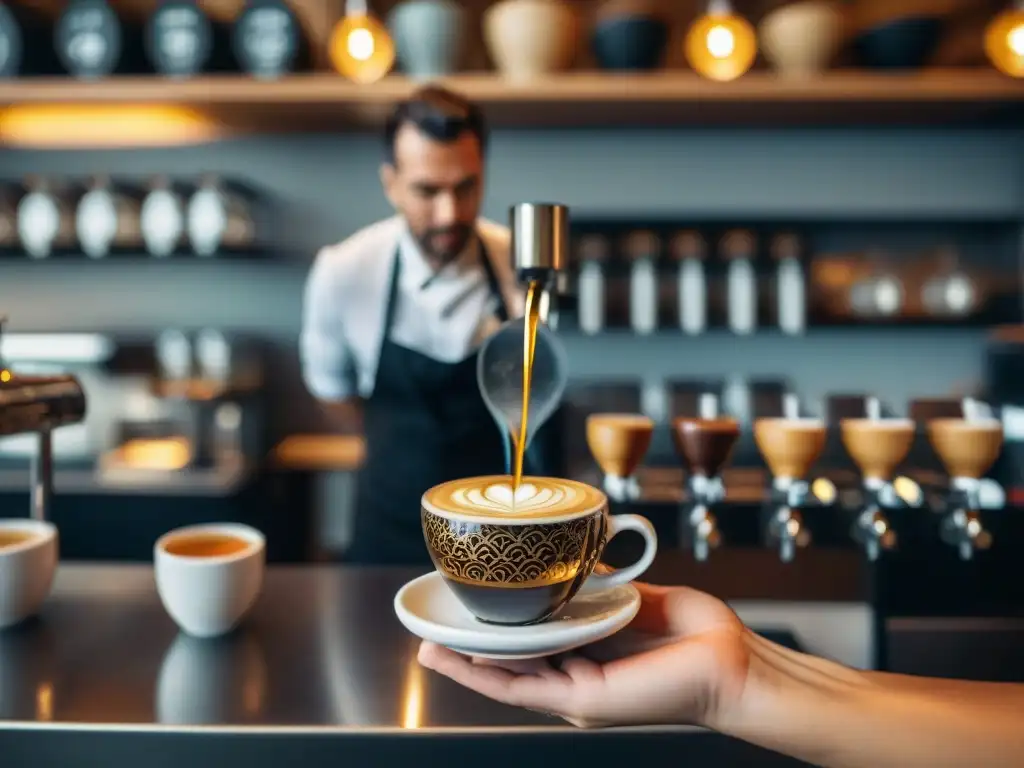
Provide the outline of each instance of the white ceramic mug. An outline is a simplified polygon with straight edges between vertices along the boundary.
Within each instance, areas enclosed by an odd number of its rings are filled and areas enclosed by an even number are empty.
[[[5,534],[25,535],[25,539],[0,548],[0,629],[17,624],[35,614],[49,595],[58,560],[58,536],[56,527],[50,523],[28,519],[0,519],[0,539]]]
[[[203,524],[176,529],[162,536],[156,543],[154,551],[156,587],[165,609],[183,631],[197,637],[214,637],[228,633],[238,625],[256,601],[262,585],[265,563],[265,538],[257,529],[241,524]],[[194,555],[173,553],[167,548],[179,540],[210,535],[231,537],[245,542],[245,549],[225,555]]]

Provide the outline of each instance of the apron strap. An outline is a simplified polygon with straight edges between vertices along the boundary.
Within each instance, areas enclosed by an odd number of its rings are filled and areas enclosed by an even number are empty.
[[[482,238],[477,236],[479,251],[481,258],[482,266],[485,272],[491,293],[498,299],[498,306],[496,310],[496,314],[499,321],[503,323],[510,319],[510,314],[493,265],[491,261],[489,252],[484,243]]]
[[[381,349],[390,336],[390,332],[393,325],[398,297],[401,269],[401,244],[395,247],[392,258],[392,267],[389,280],[381,340]],[[491,294],[498,299],[498,305],[496,309],[496,315],[499,321],[503,323],[510,319],[510,314],[487,248],[477,233],[478,252]]]

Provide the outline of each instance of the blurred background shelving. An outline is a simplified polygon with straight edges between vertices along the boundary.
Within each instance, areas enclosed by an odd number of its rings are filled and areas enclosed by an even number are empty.
[[[436,79],[483,105],[496,128],[519,127],[573,128],[623,126],[811,126],[1012,124],[1024,115],[1024,84],[983,68],[959,68],[891,75],[857,71],[832,72],[807,80],[788,81],[768,72],[752,73],[733,83],[718,83],[687,72],[636,74],[577,72],[552,75],[536,82],[516,83],[490,73],[455,75]],[[0,107],[18,105],[64,105],[69,107],[68,120],[96,115],[96,108],[166,105],[184,107],[213,122],[202,139],[247,132],[367,130],[379,126],[390,105],[411,93],[421,82],[396,74],[370,86],[353,84],[330,72],[288,76],[270,83],[228,74],[154,83],[151,77],[124,77],[84,83],[63,78],[29,79],[0,83]],[[0,115],[0,136],[5,123]]]

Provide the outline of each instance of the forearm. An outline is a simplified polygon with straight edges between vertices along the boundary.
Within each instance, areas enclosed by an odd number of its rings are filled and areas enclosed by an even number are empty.
[[[939,695],[954,698],[965,703],[979,701],[986,705],[1004,701],[1008,706],[1016,707],[1024,720],[1024,685],[1013,683],[999,683],[937,678],[880,672],[863,672],[868,680],[882,687]]]
[[[750,633],[751,666],[740,704],[711,726],[734,737],[828,768],[933,768],[944,766],[982,765],[991,768],[1024,765],[1024,698],[1010,687],[996,687],[997,695],[963,682],[949,686],[947,682],[861,672],[779,647]]]

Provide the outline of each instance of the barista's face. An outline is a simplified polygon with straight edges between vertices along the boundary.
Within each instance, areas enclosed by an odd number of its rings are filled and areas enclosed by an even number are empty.
[[[395,163],[382,165],[381,177],[385,192],[390,202],[403,216],[426,257],[440,266],[455,258],[462,252],[472,237],[481,202],[483,181],[483,164],[482,149],[477,138],[469,132],[464,132],[455,140],[447,143],[436,141],[418,130],[414,125],[407,123],[398,130],[394,146]]]

